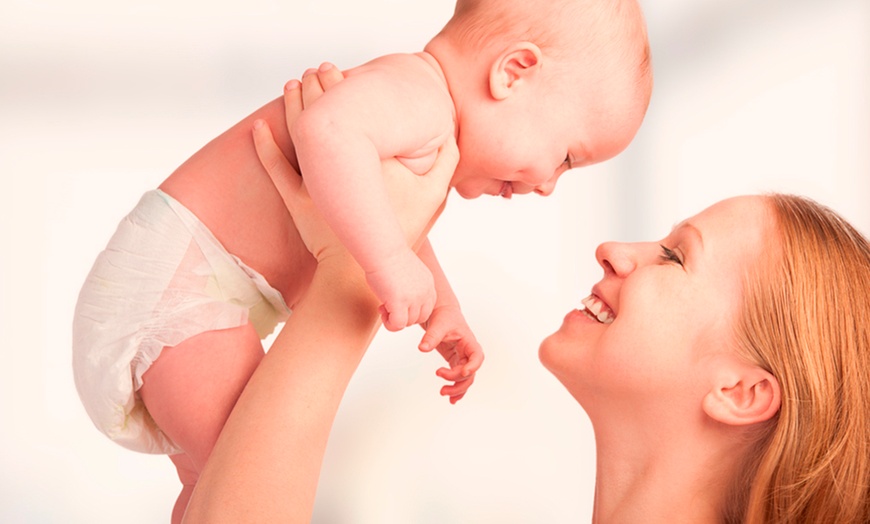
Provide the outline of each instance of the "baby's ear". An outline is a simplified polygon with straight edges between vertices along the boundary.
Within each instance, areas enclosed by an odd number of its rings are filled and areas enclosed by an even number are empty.
[[[531,42],[522,41],[513,43],[508,46],[496,57],[491,66],[489,77],[490,94],[496,100],[503,100],[512,94],[516,88],[540,71],[543,56],[539,47]]]
[[[778,412],[781,402],[779,383],[771,373],[755,365],[743,362],[739,362],[735,359],[718,370],[713,387],[703,399],[703,408],[706,414],[715,420],[730,425],[748,425],[768,420]]]

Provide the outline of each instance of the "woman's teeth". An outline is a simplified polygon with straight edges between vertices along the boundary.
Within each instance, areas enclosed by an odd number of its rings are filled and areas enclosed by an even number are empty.
[[[603,302],[593,295],[590,295],[581,301],[585,309],[583,310],[589,317],[594,319],[603,324],[611,324],[615,318],[613,311]]]

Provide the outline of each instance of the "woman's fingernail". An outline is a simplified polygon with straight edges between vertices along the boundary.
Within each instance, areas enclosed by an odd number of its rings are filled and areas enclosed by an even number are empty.
[[[319,71],[324,72],[331,70],[334,66],[330,63],[329,62],[325,62],[320,65]]]
[[[264,124],[263,120],[259,119],[258,119],[254,121],[253,126],[254,129],[258,129],[262,128]]]
[[[285,90],[289,91],[300,88],[301,87],[301,83],[298,79],[294,79],[289,81],[285,84]]]
[[[317,72],[317,70],[313,68],[309,68],[304,72],[302,76],[304,77],[308,75],[313,74]]]

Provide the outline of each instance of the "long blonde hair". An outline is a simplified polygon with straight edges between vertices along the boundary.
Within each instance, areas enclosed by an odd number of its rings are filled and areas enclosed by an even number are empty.
[[[849,523],[870,522],[870,249],[867,239],[833,211],[807,198],[773,193],[768,199],[778,240],[754,271],[746,275],[745,302],[737,333],[743,353],[778,378],[783,403],[777,417],[767,423],[744,469],[745,476],[737,481],[726,521],[752,523]]]

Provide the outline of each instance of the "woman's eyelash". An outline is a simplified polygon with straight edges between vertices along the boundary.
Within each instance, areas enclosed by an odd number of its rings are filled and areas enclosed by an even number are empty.
[[[661,250],[662,248],[662,253],[661,258],[666,261],[675,263],[683,267],[683,262],[678,255],[674,251],[669,248],[665,246],[660,244]]]

